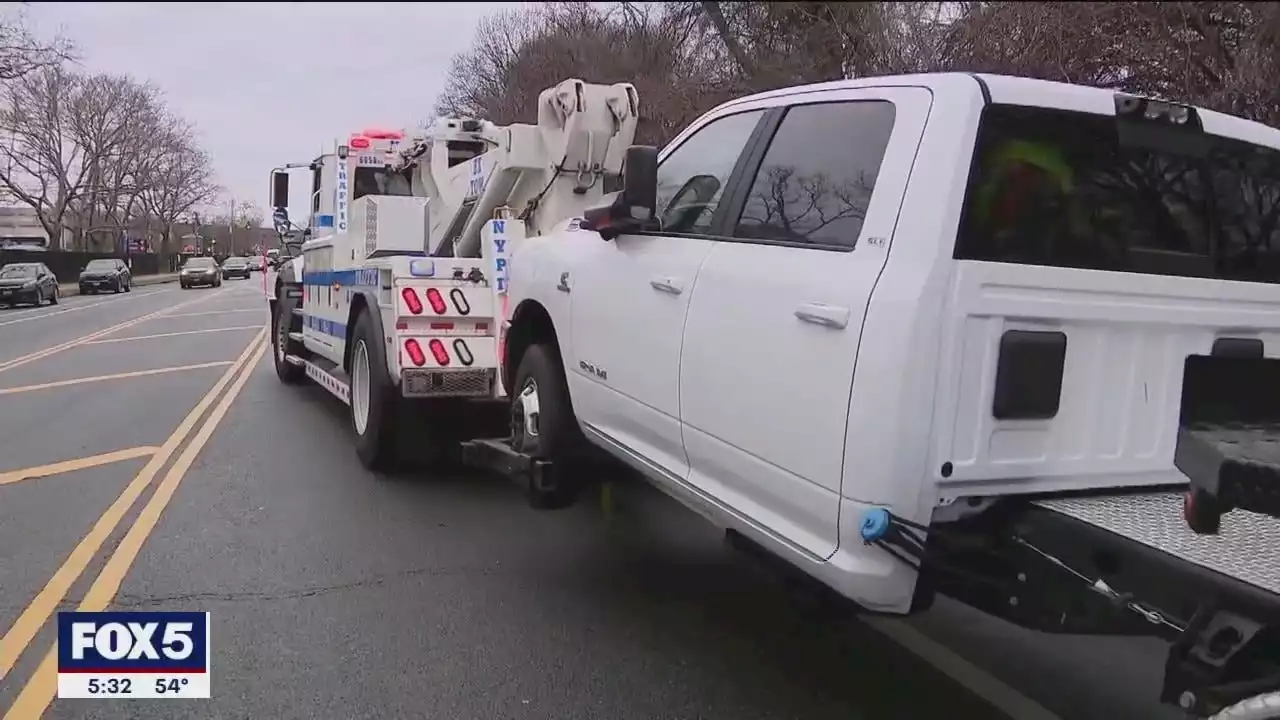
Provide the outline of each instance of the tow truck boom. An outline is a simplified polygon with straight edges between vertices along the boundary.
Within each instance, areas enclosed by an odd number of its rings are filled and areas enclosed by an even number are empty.
[[[475,257],[480,251],[482,227],[502,208],[509,208],[525,221],[528,234],[539,235],[597,203],[605,192],[606,177],[620,174],[624,153],[634,137],[638,118],[638,95],[631,84],[593,85],[572,78],[542,92],[538,100],[538,125],[518,124],[503,126],[477,119],[443,119],[410,135],[390,167],[397,176],[388,193],[429,197],[430,227],[426,254],[436,257]]]

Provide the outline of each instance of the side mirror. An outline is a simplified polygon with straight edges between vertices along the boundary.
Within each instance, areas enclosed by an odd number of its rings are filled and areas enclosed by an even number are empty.
[[[272,173],[272,184],[271,203],[272,207],[278,210],[287,208],[289,204],[289,177],[287,172],[277,171]]]
[[[624,157],[623,172],[623,186],[620,197],[624,206],[633,209],[632,216],[636,216],[635,209],[646,211],[642,216],[647,219],[652,218],[656,214],[658,149],[653,146],[633,145],[627,149]]]
[[[644,227],[652,223],[656,214],[658,149],[653,146],[633,145],[627,149],[624,159],[622,178],[623,187],[610,206],[589,209],[579,225],[580,229],[598,232],[604,240],[609,241],[624,233]]]

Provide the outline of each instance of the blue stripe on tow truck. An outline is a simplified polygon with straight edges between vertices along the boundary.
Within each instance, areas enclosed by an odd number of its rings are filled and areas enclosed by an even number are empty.
[[[378,287],[380,280],[378,269],[368,268],[361,269],[322,271],[303,271],[303,285],[331,286],[337,284],[346,287]]]
[[[361,268],[359,269],[324,271],[304,271],[302,282],[304,286],[325,287],[333,287],[335,284],[343,288],[377,288],[380,282],[379,269]],[[346,325],[316,315],[304,314],[304,327],[323,334],[344,339],[346,335]]]
[[[314,315],[304,315],[304,326],[319,333],[343,339],[346,337],[346,325]]]

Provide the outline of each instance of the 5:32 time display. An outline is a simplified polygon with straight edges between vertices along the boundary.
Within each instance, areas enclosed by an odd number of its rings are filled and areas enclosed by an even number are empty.
[[[94,678],[89,680],[87,684],[88,691],[92,694],[113,695],[128,695],[133,693],[132,680],[128,678],[116,678],[98,679]]]

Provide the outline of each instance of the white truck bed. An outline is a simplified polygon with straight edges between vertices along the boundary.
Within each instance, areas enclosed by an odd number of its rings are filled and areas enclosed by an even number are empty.
[[[1225,515],[1218,535],[1198,535],[1188,527],[1183,517],[1181,494],[1174,492],[1052,499],[1035,502],[1040,506],[1173,556],[1179,559],[1273,593],[1280,593],[1280,520],[1237,509]]]

